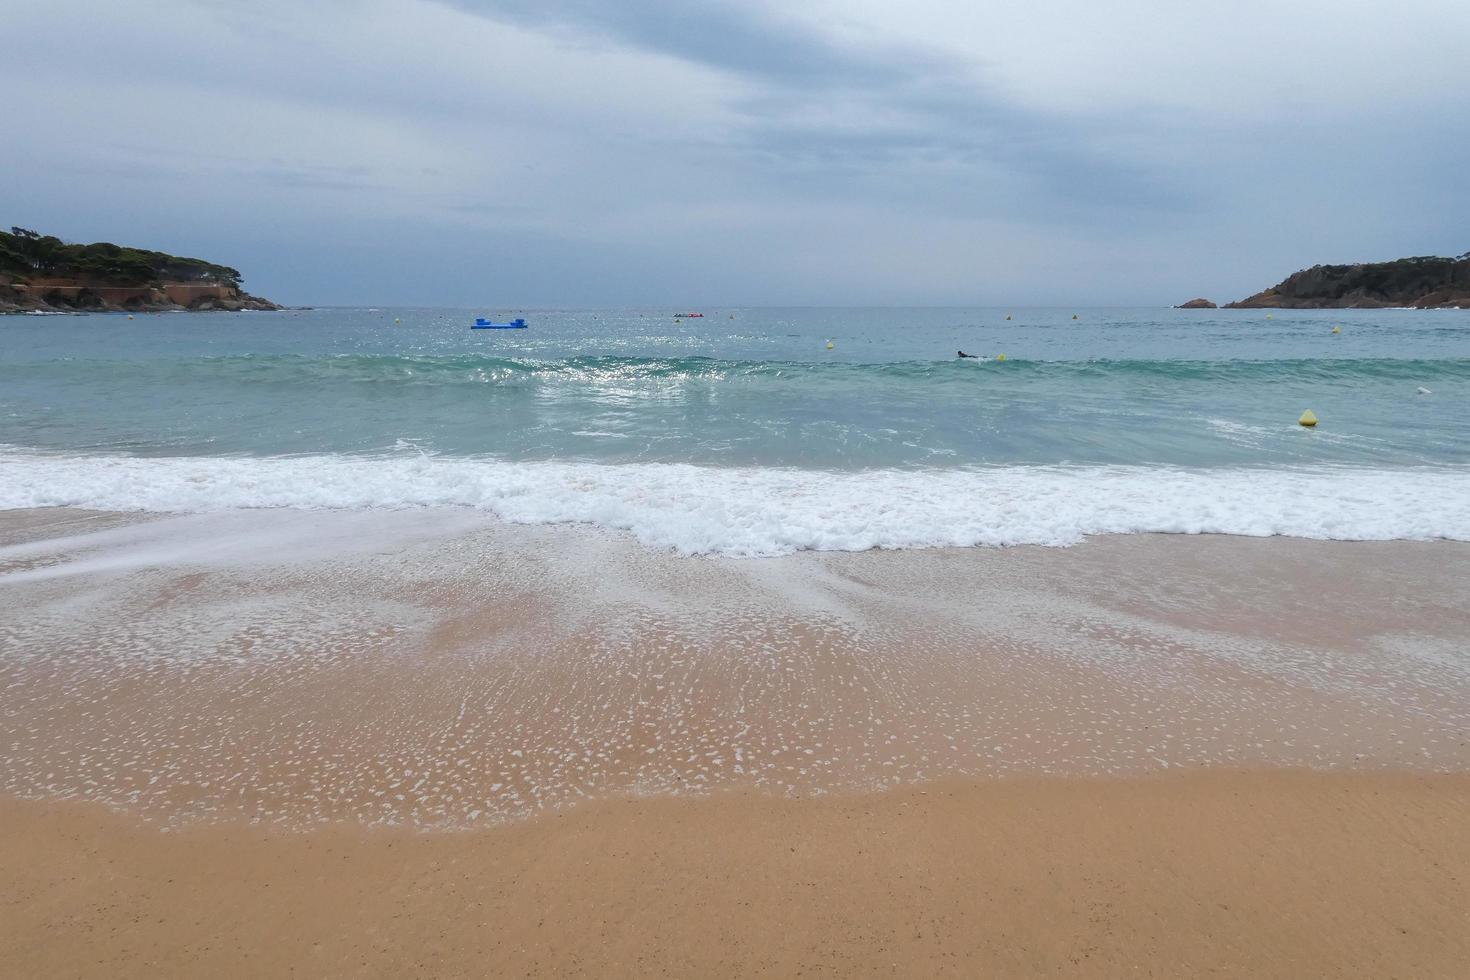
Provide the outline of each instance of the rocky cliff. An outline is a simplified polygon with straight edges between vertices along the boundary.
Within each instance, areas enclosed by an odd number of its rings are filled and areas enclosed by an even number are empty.
[[[1415,257],[1386,262],[1345,265],[1321,265],[1297,272],[1275,286],[1242,300],[1226,304],[1226,308],[1291,308],[1295,309],[1411,307],[1424,308],[1470,308],[1470,252],[1457,258]]]
[[[43,281],[6,282],[6,277],[0,275],[0,313],[46,312],[124,312],[276,310],[282,308],[268,300],[245,293],[235,286],[191,283],[168,283],[139,287],[123,287],[70,279],[47,279]]]
[[[0,312],[156,311],[175,310],[279,310],[276,304],[242,291],[240,273],[233,268],[201,260],[108,243],[74,244],[19,227],[0,233]]]

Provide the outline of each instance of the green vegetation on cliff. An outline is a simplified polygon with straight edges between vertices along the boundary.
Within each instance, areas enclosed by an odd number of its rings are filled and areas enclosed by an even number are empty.
[[[1455,258],[1428,256],[1405,258],[1387,262],[1340,265],[1320,265],[1295,273],[1275,286],[1240,301],[1227,304],[1227,308],[1291,308],[1470,307],[1470,252]]]
[[[208,283],[239,288],[242,274],[236,269],[202,260],[104,242],[85,244],[66,243],[57,237],[14,226],[8,233],[0,230],[0,273],[23,282],[31,278],[66,279],[99,284],[142,287],[165,282],[184,283]]]
[[[0,230],[0,313],[133,312],[154,312],[184,310],[279,310],[278,305],[243,292],[239,270],[203,260],[110,243],[74,244],[24,228],[14,227],[7,233]]]

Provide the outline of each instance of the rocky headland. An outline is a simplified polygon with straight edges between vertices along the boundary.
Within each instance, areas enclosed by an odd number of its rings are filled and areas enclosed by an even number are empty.
[[[107,243],[75,244],[15,226],[8,232],[0,231],[0,313],[36,313],[278,310],[279,305],[243,291],[240,273],[233,268],[198,259]]]
[[[1301,309],[1411,307],[1416,308],[1470,308],[1470,252],[1455,258],[1429,256],[1405,258],[1387,262],[1316,266],[1295,273],[1276,285],[1242,300],[1225,304],[1226,308],[1241,309],[1272,308]]]
[[[1218,309],[1217,304],[1205,298],[1195,298],[1178,305],[1176,308],[1181,309]]]

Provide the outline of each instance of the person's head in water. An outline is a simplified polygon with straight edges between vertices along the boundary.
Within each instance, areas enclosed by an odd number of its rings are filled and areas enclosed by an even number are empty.
[[[963,350],[956,351],[959,358],[977,358],[977,355],[966,354]]]

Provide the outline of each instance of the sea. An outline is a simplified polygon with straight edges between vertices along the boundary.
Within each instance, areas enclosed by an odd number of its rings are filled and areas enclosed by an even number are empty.
[[[0,317],[0,509],[64,506],[105,510],[184,513],[273,508],[342,510],[468,508],[517,524],[584,524],[631,536],[648,548],[690,555],[771,556],[801,551],[1074,544],[1090,535],[1156,532],[1365,540],[1470,538],[1470,311],[886,308],[706,308],[694,319],[671,309],[598,310],[325,308],[274,312]],[[526,330],[471,330],[475,317],[527,319]],[[1297,424],[1308,409],[1320,420],[1313,429]]]

